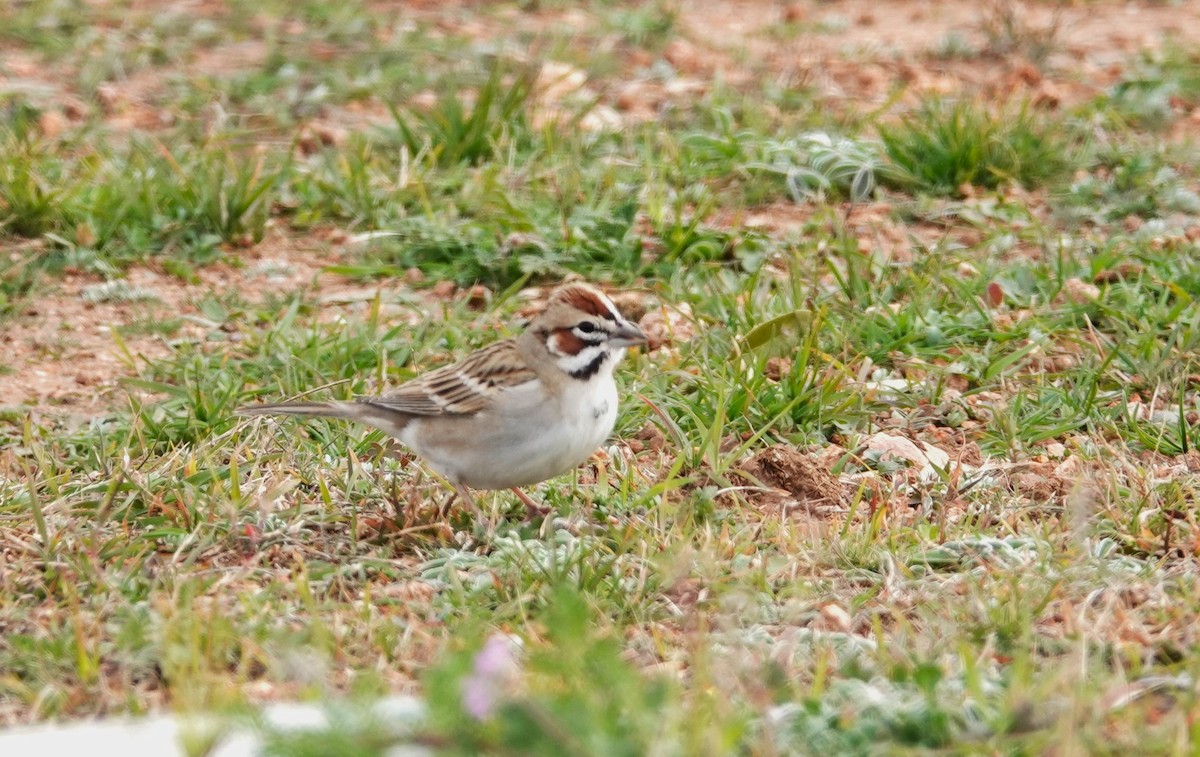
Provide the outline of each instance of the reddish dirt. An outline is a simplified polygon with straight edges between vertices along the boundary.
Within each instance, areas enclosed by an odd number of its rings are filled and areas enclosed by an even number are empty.
[[[844,0],[834,3],[765,3],[752,0],[700,3],[681,15],[691,38],[704,47],[724,52],[724,65],[735,67],[736,52],[745,50],[751,68],[765,68],[798,83],[811,83],[823,95],[864,104],[882,105],[903,85],[907,102],[914,102],[930,93],[969,93],[988,98],[1029,95],[1046,105],[1073,104],[1100,93],[1118,79],[1125,64],[1138,50],[1160,47],[1165,39],[1200,40],[1200,4],[1110,3],[1025,3],[900,0],[884,3],[867,0]],[[998,29],[998,20],[1006,7],[1028,37],[1052,34],[1051,53],[1037,66],[1018,51],[997,50],[989,55],[988,28]],[[952,33],[985,54],[973,58],[937,60],[935,49]],[[786,23],[829,29],[824,33],[808,33],[781,40],[774,34]],[[694,55],[699,72],[713,68],[713,56],[706,51]]]
[[[340,278],[321,274],[321,267],[332,262],[328,252],[314,249],[312,243],[275,239],[265,241],[246,255],[244,268],[218,264],[198,269],[199,284],[189,284],[152,266],[135,266],[125,278],[129,285],[153,294],[153,300],[89,302],[84,293],[104,280],[97,276],[71,272],[43,283],[40,297],[25,308],[0,334],[0,348],[6,353],[8,371],[0,374],[0,393],[4,406],[27,406],[61,415],[93,415],[121,400],[113,391],[120,377],[131,375],[137,360],[161,358],[169,353],[171,339],[203,340],[214,327],[205,325],[195,304],[206,295],[230,292],[255,293],[268,288],[285,293],[315,282],[345,286]],[[120,338],[114,333],[122,327],[154,319],[165,320],[185,318],[178,332],[168,337],[133,334]],[[279,261],[267,267],[258,267],[266,261]]]

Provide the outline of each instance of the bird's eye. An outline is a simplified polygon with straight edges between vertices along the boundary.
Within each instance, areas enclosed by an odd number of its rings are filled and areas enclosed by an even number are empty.
[[[585,321],[578,324],[576,328],[580,331],[584,333],[593,333],[598,329],[594,323],[587,321]]]

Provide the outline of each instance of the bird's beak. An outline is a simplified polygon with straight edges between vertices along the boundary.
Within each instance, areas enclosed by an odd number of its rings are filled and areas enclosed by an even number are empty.
[[[626,347],[645,344],[649,341],[643,331],[637,326],[628,322],[620,323],[618,328],[609,339],[609,344],[615,347]]]

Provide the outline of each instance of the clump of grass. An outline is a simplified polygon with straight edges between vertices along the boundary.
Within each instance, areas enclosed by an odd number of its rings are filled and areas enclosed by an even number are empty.
[[[212,233],[227,241],[239,242],[245,240],[256,242],[262,239],[271,208],[272,193],[285,167],[272,163],[272,156],[264,152],[247,155],[228,152],[219,144],[193,152],[185,163],[179,164],[182,207],[201,233]]]
[[[184,252],[211,251],[220,243],[247,244],[263,238],[278,186],[289,165],[288,155],[269,149],[247,153],[221,139],[150,146],[137,142],[122,151],[100,142],[79,157],[66,153],[65,148],[33,135],[10,132],[0,137],[0,231],[28,238],[45,238],[57,248],[68,250],[94,270],[110,275],[126,264],[168,248],[182,248]]]
[[[502,240],[488,224],[420,216],[401,220],[384,234],[368,243],[357,262],[331,267],[333,271],[346,275],[368,277],[400,275],[408,268],[416,267],[431,276],[450,279],[461,285],[477,282],[506,285],[516,280],[521,274],[520,258],[504,247]]]
[[[105,252],[105,257],[118,263],[127,263],[167,249],[192,258],[208,258],[220,243],[248,244],[262,239],[279,186],[290,164],[287,156],[277,151],[244,151],[220,138],[198,144],[180,143],[171,146],[136,144],[127,151],[111,155],[92,169],[90,177],[76,199],[77,232],[74,236],[81,246]]]
[[[10,131],[6,134],[0,134],[0,228],[16,235],[33,238],[38,237],[49,231],[62,228],[71,191],[65,160],[54,153],[49,146],[30,135]]]
[[[887,158],[896,170],[889,182],[905,189],[915,189],[946,195],[958,193],[964,185],[993,189],[1007,182],[1016,182],[1030,188],[1040,186],[1061,175],[1070,165],[1069,146],[1062,135],[1061,124],[1043,117],[1025,105],[994,111],[981,102],[935,100],[927,103],[895,124],[882,126],[880,132]]]
[[[7,259],[0,258],[0,320],[16,311],[37,291],[38,285],[48,264],[47,257],[39,251],[30,250]]]
[[[428,109],[391,106],[393,122],[401,144],[413,154],[428,153],[437,165],[452,166],[462,163],[477,164],[494,156],[501,144],[520,138],[528,133],[526,109],[535,89],[536,73],[531,68],[515,69],[496,61],[490,66],[486,79],[476,90],[472,98],[465,97],[452,83],[447,83],[436,103]]]
[[[664,47],[674,34],[678,25],[679,11],[673,3],[657,0],[647,3],[639,3],[630,8],[619,8],[611,12],[604,21],[621,34],[626,42],[635,46],[657,49]]]
[[[1200,215],[1200,195],[1189,187],[1187,179],[1169,164],[1161,150],[1141,149],[1131,145],[1119,145],[1099,152],[1095,157],[1096,165],[1072,183],[1061,199],[1063,209],[1069,216],[1086,219],[1095,223],[1119,221],[1128,217],[1157,218],[1173,213]]]
[[[27,136],[33,133],[43,110],[25,97],[14,95],[0,95],[0,129],[5,133],[17,136]]]
[[[92,5],[76,0],[34,0],[30,2],[6,3],[4,8],[0,8],[0,38],[30,45],[48,54],[60,54],[71,49],[79,34],[91,28],[97,14]]]
[[[411,164],[411,154],[406,153],[397,166],[391,151],[382,150],[378,143],[356,134],[336,149],[325,150],[297,163],[284,190],[287,198],[296,208],[290,220],[294,226],[306,226],[322,221],[343,220],[351,227],[382,228],[402,214],[411,195],[417,195],[424,186],[418,179],[409,177],[421,168]]]
[[[1168,44],[1160,50],[1147,51],[1129,65],[1121,79],[1102,100],[1104,114],[1119,113],[1134,125],[1155,128],[1168,124],[1200,102],[1200,57],[1195,50],[1176,44]]]
[[[984,53],[997,58],[1008,58],[1018,54],[1035,63],[1042,63],[1057,48],[1060,23],[1059,15],[1055,13],[1047,23],[1039,25],[1029,20],[1029,12],[1023,3],[1012,0],[993,0],[985,5],[980,27],[985,39]]]

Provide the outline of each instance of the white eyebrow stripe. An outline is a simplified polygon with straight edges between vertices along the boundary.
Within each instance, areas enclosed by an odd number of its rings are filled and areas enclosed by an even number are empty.
[[[600,296],[601,301],[617,323],[623,323],[624,319],[611,300],[608,297]]]

